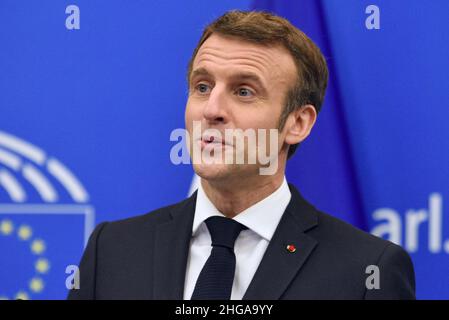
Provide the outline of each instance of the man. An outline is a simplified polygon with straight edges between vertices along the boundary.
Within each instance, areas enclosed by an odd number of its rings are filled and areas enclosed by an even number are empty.
[[[91,236],[80,266],[80,289],[70,291],[69,299],[414,299],[415,291],[413,266],[407,253],[397,245],[365,233],[316,209],[303,198],[293,185],[287,184],[284,174],[287,161],[299,144],[307,138],[315,122],[324,98],[328,75],[325,59],[314,43],[286,20],[266,13],[231,11],[216,20],[206,28],[190,61],[188,73],[189,94],[185,115],[191,155],[200,148],[202,155],[247,154],[255,148],[257,152],[266,147],[259,137],[257,147],[248,141],[238,146],[236,140],[223,137],[226,130],[278,129],[268,138],[276,143],[268,148],[276,167],[271,174],[261,174],[262,161],[240,163],[220,161],[194,161],[194,170],[202,178],[198,189],[189,199],[138,217],[98,225]],[[195,123],[201,125],[200,139],[194,138]]]

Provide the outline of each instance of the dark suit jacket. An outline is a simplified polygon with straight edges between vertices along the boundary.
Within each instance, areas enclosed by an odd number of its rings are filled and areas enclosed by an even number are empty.
[[[304,200],[294,186],[289,185],[292,197],[243,299],[415,299],[414,269],[410,257],[402,248],[388,241],[375,237],[318,210]],[[153,211],[145,215],[111,223],[105,222],[98,225],[91,236],[80,264],[80,289],[70,291],[68,299],[183,299],[184,283],[196,201],[196,191],[191,197],[179,203]],[[364,272],[369,265],[378,265],[380,276],[380,289],[367,290],[366,279],[371,275]],[[293,243],[298,249],[292,254],[285,247]]]

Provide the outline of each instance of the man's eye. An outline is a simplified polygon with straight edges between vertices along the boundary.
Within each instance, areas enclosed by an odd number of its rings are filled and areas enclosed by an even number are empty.
[[[244,97],[248,97],[252,95],[253,94],[252,91],[246,88],[241,88],[237,90],[238,95]]]
[[[197,90],[201,93],[207,93],[208,89],[208,86],[205,84],[201,84],[203,83],[199,84],[196,87]]]

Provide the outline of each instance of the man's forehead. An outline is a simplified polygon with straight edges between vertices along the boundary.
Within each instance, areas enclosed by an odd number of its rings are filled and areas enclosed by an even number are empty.
[[[212,73],[212,67],[220,67],[231,74],[237,74],[249,78],[255,78],[259,75],[265,78],[270,78],[277,75],[285,77],[289,74],[295,73],[296,67],[290,53],[285,48],[280,45],[268,46],[254,43],[243,39],[215,34],[212,34],[203,44],[198,51],[194,61],[191,76],[201,74],[206,75]]]
[[[196,60],[200,60],[202,56],[207,55],[215,56],[219,59],[252,59],[269,64],[276,61],[276,56],[280,54],[273,47],[269,47],[265,45],[255,43],[242,39],[234,37],[212,34],[200,47],[197,55]]]

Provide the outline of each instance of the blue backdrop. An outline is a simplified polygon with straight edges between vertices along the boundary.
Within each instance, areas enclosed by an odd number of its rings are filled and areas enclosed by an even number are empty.
[[[140,214],[186,198],[194,174],[190,166],[172,164],[170,160],[170,132],[183,127],[186,96],[185,74],[188,61],[204,26],[229,9],[261,9],[271,11],[287,18],[309,35],[322,49],[330,67],[330,81],[324,105],[312,134],[288,163],[287,176],[314,205],[361,228],[400,244],[411,254],[415,266],[418,298],[449,299],[449,217],[446,203],[449,198],[449,80],[449,35],[449,1],[326,0],[272,1],[262,0],[196,1],[51,1],[0,0],[0,249],[0,298],[63,299],[66,295],[66,266],[78,264],[86,240],[96,223]]]

